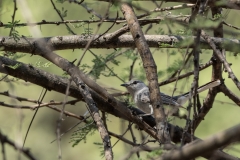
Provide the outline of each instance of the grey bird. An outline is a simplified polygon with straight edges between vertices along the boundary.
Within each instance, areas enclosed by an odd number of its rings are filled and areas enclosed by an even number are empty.
[[[150,104],[150,96],[149,89],[142,81],[138,80],[132,80],[126,83],[120,85],[123,86],[128,90],[128,91],[133,98],[134,102],[139,109],[140,109],[147,114],[144,115],[152,115],[153,113],[153,109],[151,105]],[[160,93],[163,104],[175,108],[179,109],[178,108],[183,106],[188,100],[192,98],[192,97],[189,92],[186,93],[181,95],[175,96],[170,96],[163,93]],[[215,87],[221,84],[221,82],[220,80],[217,80],[210,82],[202,86],[197,89],[197,94],[208,89]]]

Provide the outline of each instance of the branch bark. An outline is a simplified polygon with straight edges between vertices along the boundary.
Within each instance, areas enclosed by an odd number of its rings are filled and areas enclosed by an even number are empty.
[[[239,10],[240,8],[240,1],[238,0],[232,0],[220,1],[216,0],[212,0],[210,1],[206,1],[208,2],[207,5],[207,6],[214,7],[216,6],[219,7],[233,9]],[[190,3],[195,4],[196,2],[196,0],[167,0],[167,2],[171,2],[184,3]],[[99,1],[112,2],[112,0],[97,0]],[[132,0],[135,1],[142,1],[140,0]],[[151,0],[144,0],[147,1],[153,1]],[[157,0],[160,1],[165,1],[163,0]]]
[[[0,37],[0,47],[2,51],[20,52],[29,53],[33,53],[36,49],[36,45],[40,42],[44,42],[46,46],[52,51],[59,50],[74,49],[85,48],[86,44],[92,39],[92,35],[87,36],[79,35],[72,35],[70,36],[58,36],[54,37],[34,38],[30,38],[22,37],[16,42],[13,38],[9,37]],[[196,37],[192,36],[167,35],[145,35],[146,41],[149,47],[154,48],[194,48],[194,42]],[[135,47],[135,43],[131,35],[123,35],[116,38],[112,37],[115,36],[115,32],[114,32],[101,37],[96,41],[89,46],[89,48],[131,48]],[[228,39],[212,37],[209,37],[215,45],[223,48],[227,51],[238,52],[240,51],[240,44],[239,40],[235,39]],[[203,49],[213,49],[209,45],[207,41],[202,38],[200,40],[200,47]],[[192,42],[187,44],[182,45],[180,44],[185,41]],[[101,35],[94,35],[94,39],[98,38]]]
[[[160,94],[160,90],[158,86],[157,66],[156,65],[150,50],[148,46],[140,25],[139,24],[137,17],[136,17],[134,12],[130,5],[126,3],[125,3],[121,5],[121,10],[126,20],[134,41],[142,60],[146,75],[147,78],[149,83],[150,97],[150,102],[153,108],[155,120],[157,125],[156,125],[159,137],[160,137],[160,142],[163,143],[169,143],[171,142],[167,127],[166,126],[166,117],[164,111],[163,105]]]
[[[240,125],[236,125],[236,126],[216,134],[202,141],[203,140],[197,140],[185,146],[180,149],[171,151],[165,154],[158,159],[159,160],[174,160],[191,159],[202,155],[208,152],[210,152],[216,149],[234,142],[239,141],[240,141],[240,135],[239,137],[240,131]],[[239,158],[234,158],[237,159]]]
[[[205,99],[202,107],[198,110],[198,114],[196,118],[195,116],[194,123],[194,129],[196,129],[210,110],[212,107],[216,96],[219,92],[219,87],[215,87],[211,89],[210,89]],[[213,51],[213,55],[212,62],[213,60],[212,69],[212,80],[214,80],[218,79],[222,80],[222,64],[218,57],[215,55],[215,51]],[[222,38],[223,36],[223,27],[222,23],[221,23],[214,32],[214,36]],[[217,14],[221,14],[221,10],[218,8],[212,8],[212,17],[216,16],[214,15]]]

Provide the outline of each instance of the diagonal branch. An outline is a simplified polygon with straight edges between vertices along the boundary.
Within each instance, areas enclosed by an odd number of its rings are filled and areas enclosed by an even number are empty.
[[[106,128],[105,127],[103,122],[99,113],[99,111],[88,89],[88,88],[81,80],[78,76],[77,76],[73,78],[73,80],[77,85],[78,83],[78,87],[84,99],[87,104],[93,118],[95,122],[101,137],[102,138],[105,155],[105,159],[108,160],[112,160],[113,158],[113,153],[112,151],[110,138]]]
[[[240,135],[239,137],[240,131],[240,125],[236,125],[236,126],[216,134],[202,141],[203,140],[197,140],[185,146],[180,149],[171,151],[167,153],[162,155],[158,160],[174,160],[191,159],[205,154],[210,151],[212,151],[221,147],[237,141],[240,141]],[[239,158],[234,158],[237,159]]]
[[[230,90],[229,90],[225,84],[222,84],[219,88],[222,93],[226,95],[224,96],[226,96],[234,102],[236,103],[234,104],[238,104],[236,105],[240,106],[240,98],[236,95]]]
[[[159,83],[159,86],[162,86],[173,82],[181,79],[185,78],[194,74],[194,71],[189,71],[191,72],[188,72],[177,77],[170,78],[166,80]],[[210,60],[210,61],[203,65],[199,67],[199,71],[203,70],[207,68],[212,65],[213,62]]]
[[[121,6],[121,10],[127,22],[128,26],[129,27],[136,46],[141,57],[147,78],[149,83],[150,97],[151,104],[153,108],[155,120],[156,120],[158,135],[160,136],[161,143],[170,143],[170,137],[165,124],[166,120],[166,117],[164,112],[163,105],[160,94],[160,90],[158,86],[157,66],[156,65],[150,50],[148,46],[140,25],[139,24],[138,20],[132,8],[127,3],[123,3]]]
[[[223,62],[224,67],[228,73],[229,74],[229,78],[231,78],[239,90],[240,90],[240,83],[239,81],[233,72],[231,68],[229,63],[227,61],[225,57],[224,57],[219,49],[217,49],[216,45],[215,45],[208,35],[207,35],[203,30],[201,34],[203,38],[207,41],[214,51],[214,53],[218,58],[221,62],[222,64]]]
[[[26,149],[19,146],[15,143],[10,140],[4,135],[0,132],[0,141],[2,144],[3,146],[5,142],[6,143],[10,145],[16,150],[20,151],[21,152],[27,157],[28,157],[28,159],[32,160],[36,160],[36,159],[32,154],[29,149]]]

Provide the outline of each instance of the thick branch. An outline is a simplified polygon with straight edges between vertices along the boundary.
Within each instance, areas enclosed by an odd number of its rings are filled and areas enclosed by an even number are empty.
[[[167,153],[158,159],[161,160],[174,160],[191,159],[202,155],[206,153],[222,147],[223,146],[227,145],[233,142],[240,141],[240,135],[239,137],[240,131],[240,125],[237,125],[235,126],[210,137],[203,141],[201,140],[197,140],[185,146],[178,150],[174,150]]]
[[[194,128],[196,129],[210,110],[212,108],[215,98],[219,91],[219,87],[215,87],[211,89],[210,89],[205,99],[202,107],[198,110],[198,114],[196,118],[195,116],[194,123]],[[218,79],[222,80],[222,65],[221,63],[215,54],[215,51],[213,51],[213,55],[212,62],[213,60],[212,69],[213,67],[212,74],[212,80],[214,80]],[[214,32],[214,36],[217,37],[222,38],[223,36],[223,27],[222,23],[221,23]],[[212,8],[212,17],[213,17],[217,14],[221,14],[221,9],[219,8]]]
[[[77,85],[78,83],[78,87],[84,99],[87,104],[93,118],[95,122],[99,132],[102,140],[103,142],[105,157],[106,160],[113,160],[113,154],[111,144],[110,137],[106,128],[104,125],[103,120],[102,120],[95,102],[94,101],[90,93],[88,88],[81,80],[78,75],[75,75],[73,80]]]
[[[0,37],[0,47],[2,51],[21,52],[29,53],[33,53],[36,49],[36,45],[40,42],[44,42],[46,46],[50,48],[52,51],[56,50],[77,49],[81,48],[85,48],[88,41],[92,39],[92,36],[74,35],[69,36],[62,36],[39,38],[30,38],[22,37],[16,42],[13,38],[9,37]],[[193,48],[194,44],[193,43],[196,37],[192,36],[186,37],[188,36],[168,35],[145,35],[146,41],[149,47],[154,48]],[[89,46],[89,48],[132,48],[136,45],[131,35],[123,35],[119,37],[112,39],[113,32],[101,37],[96,41]],[[238,52],[240,51],[240,44],[239,40],[235,39],[229,39],[209,37],[215,45],[223,48],[227,51]],[[203,49],[213,49],[207,44],[209,43],[202,38],[200,40],[200,47]],[[192,44],[189,43],[181,46],[181,42],[185,41],[192,42]],[[99,35],[95,35],[94,39],[99,37]],[[109,39],[112,41],[107,41]],[[107,39],[104,37],[108,37]]]
[[[207,3],[208,1],[207,5],[211,7],[217,6],[218,7],[233,9],[235,9],[239,10],[240,8],[240,1],[238,0],[227,0],[223,1],[215,0],[208,0]],[[190,3],[195,4],[196,2],[196,0],[166,0],[168,1],[164,0],[156,0],[159,1],[171,2],[186,3]],[[112,2],[112,0],[97,0],[100,1]],[[135,1],[143,1],[141,0],[132,0]],[[151,0],[144,0],[147,1],[153,1]]]
[[[139,24],[138,20],[133,10],[128,4],[125,3],[121,5],[121,9],[129,27],[133,38],[134,38],[135,44],[138,50],[141,57],[146,74],[149,83],[150,97],[151,105],[152,105],[157,126],[158,134],[162,143],[169,143],[170,141],[170,137],[165,125],[165,123],[166,119],[160,94],[160,90],[158,86],[157,66],[156,65],[150,50],[148,46],[140,25]]]

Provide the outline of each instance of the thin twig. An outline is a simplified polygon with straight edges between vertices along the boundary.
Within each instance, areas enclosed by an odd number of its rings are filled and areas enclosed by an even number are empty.
[[[130,132],[132,137],[133,143],[137,144],[136,143],[136,138],[132,129],[132,127],[130,127]],[[136,152],[138,158],[140,158],[140,156],[139,152]],[[130,125],[130,122],[129,123]]]
[[[57,134],[58,150],[58,159],[61,160],[62,158],[62,154],[61,145],[60,141],[61,143],[61,123],[63,119],[63,115],[64,113],[67,100],[69,94],[69,90],[71,83],[72,79],[71,81],[71,77],[68,82],[64,99],[62,106],[61,112],[60,112],[58,121],[57,122],[56,134]]]
[[[81,3],[80,5],[87,10],[87,12],[92,14],[97,17],[101,20],[104,19],[103,17],[92,9],[88,7],[85,3]]]
[[[1,78],[0,81],[4,80],[8,75],[7,74]]]
[[[13,0],[14,4],[14,6],[13,13],[11,17],[12,17],[12,25],[14,23],[15,19],[16,12],[18,8],[17,7],[17,1],[15,0]],[[11,28],[9,34],[9,36],[12,36],[12,33],[15,26],[14,26],[12,27]]]
[[[128,127],[125,131],[120,137],[123,137],[127,132],[129,130],[133,123],[130,123],[128,126]],[[120,138],[118,138],[118,139],[112,146],[112,148],[119,142]]]
[[[6,155],[4,142],[1,137],[0,139],[1,145],[2,151],[1,149],[2,153],[3,160],[6,160]],[[1,135],[1,131],[0,133]]]
[[[123,82],[126,82],[120,77],[109,67],[108,66],[105,62],[104,64],[109,71],[116,77]],[[95,58],[96,58],[101,61],[101,59],[89,49],[89,51],[91,54],[95,56]]]
[[[194,74],[194,71],[191,71],[186,73],[182,75],[181,75],[178,77],[173,78],[163,81],[159,83],[159,86],[162,86],[173,82],[177,80],[179,80],[185,78]],[[210,59],[210,61],[203,65],[199,67],[199,71],[203,70],[207,68],[213,64],[213,63]]]
[[[219,87],[220,89],[220,90],[224,95],[225,93],[225,97],[226,96],[234,102],[235,102],[235,105],[236,103],[239,107],[240,105],[240,98],[236,95],[228,88],[227,87],[225,84],[223,84]]]
[[[89,47],[94,40],[95,36],[98,32],[102,23],[103,23],[104,18],[101,18],[101,20],[97,26],[97,30],[96,28],[94,35],[93,33],[93,37],[92,35],[91,38],[87,43],[82,54],[82,55],[77,63],[76,67],[77,66],[79,66],[80,65],[82,61],[84,56],[85,56],[86,53],[89,48]],[[110,4],[109,3],[107,11],[105,15],[105,18],[107,16],[109,8],[110,8]],[[98,39],[102,36],[98,36],[97,39]],[[116,23],[116,20],[115,21]]]
[[[62,21],[64,21],[64,18],[62,16],[60,12],[56,7],[53,1],[54,0],[50,0],[54,9],[57,13]],[[63,23],[67,28],[69,32],[70,30],[71,34],[76,35],[76,33],[74,33],[74,32],[69,26],[67,23]]]
[[[90,117],[88,116],[78,122],[74,125],[69,128],[63,133],[60,135],[60,138],[70,131],[77,126],[83,122],[87,123],[86,122],[86,119]],[[49,143],[51,143],[55,142],[58,138],[54,139],[54,140]],[[92,123],[91,122],[91,124],[92,124]]]
[[[35,119],[35,117],[38,111],[39,107],[38,107],[34,113],[34,114],[28,127],[25,137],[23,142],[23,146],[22,146],[23,148],[25,143],[29,132],[34,119]],[[38,104],[39,106],[42,102],[47,92],[47,90],[46,88],[43,94],[44,87],[43,89],[42,87],[42,90],[38,100]]]
[[[228,23],[224,21],[222,23],[227,26],[235,29],[240,30],[240,27],[237,27]]]
[[[155,9],[150,11],[146,14],[144,14],[136,17],[141,18],[148,16],[153,13],[156,12],[160,12],[172,10],[182,9],[187,8],[191,8],[195,6],[195,4],[184,4],[175,6],[160,8],[161,7],[155,8]]]
[[[134,74],[133,73],[135,62],[136,62],[138,58],[137,57],[133,59],[132,62],[131,67],[130,65],[129,78],[129,82],[132,78],[133,79]],[[136,52],[136,54],[137,54],[137,53]]]

